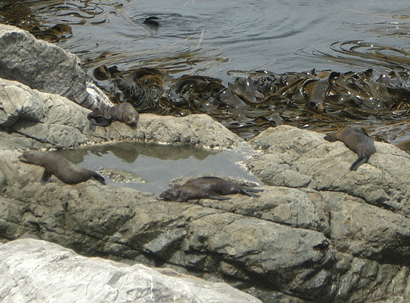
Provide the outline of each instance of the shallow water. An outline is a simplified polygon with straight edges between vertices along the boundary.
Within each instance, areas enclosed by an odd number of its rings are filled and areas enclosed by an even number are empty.
[[[238,151],[209,151],[188,146],[176,146],[149,144],[132,143],[122,142],[123,143],[110,144],[99,146],[94,146],[73,150],[67,150],[59,151],[63,157],[82,167],[100,172],[102,170],[116,168],[137,175],[143,179],[146,183],[131,180],[131,182],[122,181],[118,182],[112,177],[105,177],[107,185],[131,187],[139,190],[159,194],[170,187],[170,181],[183,177],[196,177],[206,175],[213,175],[221,177],[231,177],[262,184],[258,179],[247,171],[239,162],[245,159],[246,154]]]

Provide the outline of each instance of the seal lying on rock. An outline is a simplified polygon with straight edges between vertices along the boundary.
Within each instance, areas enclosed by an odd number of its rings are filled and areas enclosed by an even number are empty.
[[[363,129],[355,127],[346,127],[334,132],[327,133],[324,138],[329,141],[332,142],[339,140],[345,143],[345,145],[353,151],[359,155],[358,159],[351,165],[350,170],[357,170],[358,167],[369,160],[370,156],[376,152],[376,149],[372,140],[367,133]]]
[[[93,178],[104,185],[106,184],[104,178],[100,175],[94,171],[79,167],[70,162],[56,153],[52,152],[27,151],[18,157],[19,160],[26,163],[39,165],[45,168],[44,172],[42,176],[42,185],[49,181],[52,175],[54,175],[63,182],[67,184],[75,184],[80,183],[86,181],[91,178]]]
[[[220,196],[223,195],[234,194],[239,193],[253,197],[258,197],[260,196],[250,192],[259,192],[264,190],[242,186],[217,177],[200,177],[198,178],[189,180],[184,184],[167,190],[160,194],[160,197],[166,200],[170,201],[185,202],[191,199],[197,199],[206,198],[218,200],[225,200],[230,198]]]
[[[103,110],[97,109],[87,115],[87,117],[90,121],[90,129],[95,130],[95,125],[102,126],[106,126],[110,125],[112,121],[118,121],[123,122],[128,125],[135,126],[137,123],[139,118],[139,114],[131,104],[127,102],[123,102],[111,107]]]

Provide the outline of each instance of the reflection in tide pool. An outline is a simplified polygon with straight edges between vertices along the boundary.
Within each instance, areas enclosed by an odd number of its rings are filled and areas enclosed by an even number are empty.
[[[243,179],[254,182],[261,183],[258,179],[246,171],[238,162],[244,159],[246,155],[236,151],[224,151],[218,152],[199,149],[188,146],[171,146],[150,144],[128,143],[120,143],[112,145],[95,146],[84,149],[70,150],[59,151],[63,156],[79,166],[101,172],[113,169],[115,175],[124,173],[126,179],[131,178],[131,182],[116,182],[114,177],[105,177],[107,185],[123,186],[158,194],[170,187],[169,184],[171,180],[182,177],[195,177],[210,174],[222,177],[231,177]]]

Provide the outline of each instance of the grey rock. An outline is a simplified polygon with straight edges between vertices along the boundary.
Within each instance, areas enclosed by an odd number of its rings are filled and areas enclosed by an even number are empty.
[[[8,222],[2,229],[1,236],[10,239],[29,233],[74,249],[86,255],[102,255],[135,260],[144,255],[195,272],[212,272],[217,275],[226,275],[232,279],[247,280],[249,285],[253,286],[252,276],[265,277],[267,285],[282,287],[283,291],[305,296],[299,289],[293,290],[293,284],[312,284],[311,277],[306,273],[319,272],[334,261],[334,252],[322,233],[312,230],[294,228],[269,221],[193,204],[165,202],[154,195],[141,193],[132,189],[101,186],[93,181],[73,186],[68,186],[56,180],[43,186],[39,183],[42,170],[39,166],[25,164],[17,161],[17,152],[3,151],[0,156],[0,167],[7,181],[7,189],[0,201],[0,212]],[[321,284],[316,283],[316,293],[328,287],[327,281]],[[249,203],[258,199],[242,196]],[[272,192],[261,193],[268,197]],[[307,199],[303,192],[298,195]],[[286,189],[282,189],[287,195],[291,198]],[[314,212],[314,206],[310,205],[311,211]]]
[[[215,148],[232,148],[240,146],[248,146],[244,141],[207,115],[191,115],[183,118],[159,116],[152,114],[145,114],[141,115],[136,129],[119,122],[113,122],[109,127],[97,127],[95,131],[89,130],[89,121],[86,116],[90,111],[59,95],[40,92],[18,82],[0,79],[0,95],[1,99],[0,122],[0,127],[12,129],[15,133],[0,133],[4,139],[1,149],[30,148],[52,148],[68,148],[91,143],[102,143],[111,141],[130,140],[171,144],[185,144],[198,147]]]
[[[369,163],[363,165],[356,171],[350,171],[349,166],[356,160],[357,155],[349,149],[341,142],[328,142],[323,139],[325,135],[305,130],[300,130],[294,127],[281,125],[275,128],[268,129],[249,142],[255,149],[260,149],[262,153],[254,156],[245,163],[248,169],[268,184],[281,186],[311,188],[321,191],[344,192],[352,196],[361,198],[368,203],[386,208],[409,217],[410,213],[410,191],[408,185],[410,178],[410,155],[389,144],[375,142],[377,152],[370,158]]]
[[[229,212],[257,218],[299,228],[309,229],[322,232],[328,229],[328,218],[321,207],[317,207],[309,193],[297,189],[282,187],[273,187],[267,186],[264,191],[257,194],[261,197],[251,199],[251,204],[248,197],[243,197],[239,195],[233,196],[234,198],[230,200],[219,201],[204,199],[199,200],[198,203],[203,206],[215,208]],[[319,200],[324,201],[321,195]]]
[[[0,269],[2,273],[0,277],[0,301],[5,302],[127,302],[212,302],[217,303],[236,302],[261,302],[260,300],[237,290],[223,283],[212,283],[193,277],[181,274],[169,269],[152,269],[140,264],[136,264],[132,266],[98,258],[88,258],[77,255],[73,251],[52,243],[30,239],[12,241],[0,246]]]
[[[93,180],[72,186],[56,180],[40,187],[41,167],[22,163],[17,160],[17,152],[3,150],[0,154],[0,169],[6,181],[5,191],[0,198],[0,236],[4,239],[15,239],[28,234],[69,247],[84,255],[109,257],[130,262],[141,262],[152,266],[161,264],[187,274],[194,274],[213,281],[228,282],[268,302],[366,302],[390,298],[393,294],[397,297],[408,298],[406,291],[409,271],[407,267],[408,218],[366,203],[361,199],[342,193],[336,195],[311,189],[266,186],[259,199],[235,194],[230,201],[218,201],[203,199],[189,203],[162,202],[156,195],[139,192],[133,189],[103,186]],[[360,216],[369,216],[366,220]]]
[[[6,79],[15,80],[27,85],[33,89],[37,89],[44,92],[55,93],[81,104],[87,99],[86,84],[86,76],[79,66],[79,59],[73,54],[67,52],[59,47],[45,41],[35,39],[30,33],[12,26],[2,24],[0,27],[0,60],[1,64],[0,77]]]
[[[381,263],[386,262],[392,264],[407,264],[410,257],[410,220],[402,215],[367,204],[361,199],[350,196],[344,193],[327,192],[323,192],[322,195],[330,207],[331,219],[330,217],[331,232],[330,237],[336,249],[341,252],[346,252],[352,255],[368,259],[375,260]]]
[[[136,129],[119,122],[90,131],[86,117],[89,111],[59,95],[40,92],[15,81],[0,80],[0,126],[9,132],[0,131],[0,242],[21,238],[35,237],[57,243],[84,255],[102,256],[130,263],[141,262],[148,265],[171,268],[183,273],[199,276],[211,281],[226,282],[267,302],[405,302],[410,300],[410,231],[409,204],[410,156],[392,145],[376,142],[376,153],[355,172],[348,169],[358,156],[340,142],[327,142],[321,134],[284,125],[269,129],[247,143],[205,114],[177,118],[142,114]],[[17,160],[17,148],[74,147],[89,143],[101,143],[121,140],[188,145],[204,148],[238,149],[243,155],[252,155],[242,164],[266,184],[259,198],[234,195],[227,201],[203,199],[180,203],[162,201],[158,196],[126,188],[103,186],[92,180],[74,186],[64,184],[56,179],[44,186],[40,185],[42,167],[22,163]],[[108,101],[89,85],[87,98],[92,95],[91,105]],[[4,43],[24,32],[10,34],[6,31],[0,37],[0,43]],[[111,282],[116,283],[121,277],[115,276]]]

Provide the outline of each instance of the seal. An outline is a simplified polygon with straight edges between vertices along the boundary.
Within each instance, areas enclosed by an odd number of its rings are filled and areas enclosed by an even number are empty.
[[[327,133],[324,139],[333,142],[339,140],[343,142],[347,147],[353,151],[358,154],[358,159],[351,165],[350,170],[357,170],[358,167],[364,163],[368,162],[370,156],[376,152],[376,149],[372,140],[366,132],[366,131],[360,128],[356,127],[346,127],[334,132]]]
[[[151,17],[146,18],[143,23],[143,24],[154,27],[156,28],[160,26],[159,22],[156,20],[159,20],[159,18],[154,16],[149,16]]]
[[[90,121],[90,130],[95,130],[95,125],[102,126],[106,126],[110,125],[112,121],[119,121],[131,126],[135,126],[138,122],[139,118],[139,114],[131,104],[127,102],[123,102],[111,107],[103,110],[99,109],[92,110],[94,111],[90,113],[86,116]]]
[[[189,180],[184,185],[176,186],[161,193],[160,197],[167,201],[185,202],[192,199],[199,199],[206,198],[218,200],[226,200],[231,199],[228,197],[222,197],[222,195],[236,194],[238,193],[254,197],[260,197],[256,194],[251,193],[254,192],[260,192],[264,189],[259,189],[241,186],[241,185],[216,177],[201,177]]]
[[[105,185],[105,179],[100,175],[94,171],[79,167],[75,165],[61,156],[56,153],[52,152],[27,151],[18,157],[19,160],[26,163],[39,165],[45,168],[44,172],[42,176],[41,183],[44,184],[49,181],[52,175],[55,175],[58,179],[67,184],[77,184],[88,180],[92,178]]]

